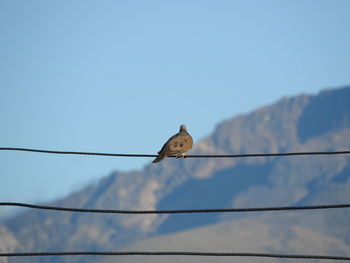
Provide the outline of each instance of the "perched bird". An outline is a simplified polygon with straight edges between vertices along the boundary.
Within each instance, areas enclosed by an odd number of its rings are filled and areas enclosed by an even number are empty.
[[[185,125],[181,125],[180,127],[180,131],[169,139],[158,153],[159,156],[155,159],[154,158],[153,163],[155,163],[159,162],[165,158],[165,157],[174,155],[178,158],[180,157],[185,158],[185,152],[186,152],[191,149],[193,144],[193,140],[191,136],[187,131]]]

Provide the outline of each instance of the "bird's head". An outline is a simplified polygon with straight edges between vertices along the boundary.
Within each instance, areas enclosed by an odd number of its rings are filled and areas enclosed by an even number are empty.
[[[181,125],[180,128],[180,132],[186,132],[186,126],[185,125]]]

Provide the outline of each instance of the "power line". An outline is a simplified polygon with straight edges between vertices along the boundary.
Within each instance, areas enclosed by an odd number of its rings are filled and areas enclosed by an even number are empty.
[[[111,252],[81,251],[75,251],[71,252],[39,252],[17,253],[0,253],[0,257],[13,257],[36,256],[66,256],[83,255],[106,256],[166,256],[196,256],[219,257],[254,257],[277,258],[282,258],[305,259],[313,259],[336,260],[350,260],[350,257],[344,256],[313,255],[304,255],[282,254],[255,253],[243,253],[221,252],[202,252],[180,251],[157,251],[151,252],[145,251],[131,251]]]
[[[4,147],[0,147],[0,150],[9,151],[22,151],[29,152],[44,153],[51,154],[72,155],[84,155],[101,156],[122,157],[156,157],[159,155],[141,154],[126,154],[106,153],[90,152],[70,151],[66,151],[48,150],[36,149],[24,148]]]
[[[251,212],[274,211],[299,210],[310,210],[329,209],[350,208],[350,204],[323,205],[307,206],[291,206],[271,207],[249,208],[233,208],[211,209],[191,209],[169,210],[121,210],[99,209],[73,208],[53,206],[39,205],[30,204],[26,203],[10,202],[0,202],[0,206],[11,206],[24,207],[36,209],[49,210],[62,211],[71,212],[94,213],[100,213],[123,214],[168,214],[191,213],[216,213]]]
[[[319,152],[298,152],[276,153],[264,153],[242,154],[238,154],[216,155],[186,155],[187,158],[231,158],[254,157],[262,157],[285,156],[310,155],[325,155],[346,154],[350,154],[350,151],[323,151]],[[35,149],[27,148],[5,147],[0,147],[0,150],[7,151],[19,151],[32,152],[52,154],[73,155],[82,155],[99,156],[122,157],[151,157],[153,158],[159,156],[152,154],[134,154],[112,153],[89,152],[73,151],[63,151],[51,150]],[[171,157],[177,157],[175,156],[168,156]]]

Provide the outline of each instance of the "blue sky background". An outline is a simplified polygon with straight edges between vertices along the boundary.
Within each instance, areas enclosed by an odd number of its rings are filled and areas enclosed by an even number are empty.
[[[117,153],[156,153],[168,137],[177,132],[179,124],[185,123],[196,141],[211,133],[219,121],[275,101],[281,97],[307,93],[315,93],[322,89],[350,84],[350,0],[303,0],[283,1],[279,0],[205,1],[120,1],[108,0],[94,1],[0,0],[0,147],[28,147],[59,150],[112,152]],[[143,158],[115,158],[50,155],[14,152],[0,152],[0,201],[42,201],[57,198],[115,170],[140,169],[151,160]]]

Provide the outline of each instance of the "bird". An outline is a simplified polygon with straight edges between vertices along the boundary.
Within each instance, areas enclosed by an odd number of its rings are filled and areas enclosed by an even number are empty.
[[[186,157],[185,152],[189,151],[192,147],[193,143],[193,140],[191,136],[187,131],[185,125],[181,125],[178,133],[174,135],[166,142],[158,153],[158,156],[151,162],[155,163],[159,162],[165,158],[169,156],[175,155],[177,159],[178,158],[180,157],[184,158]]]

